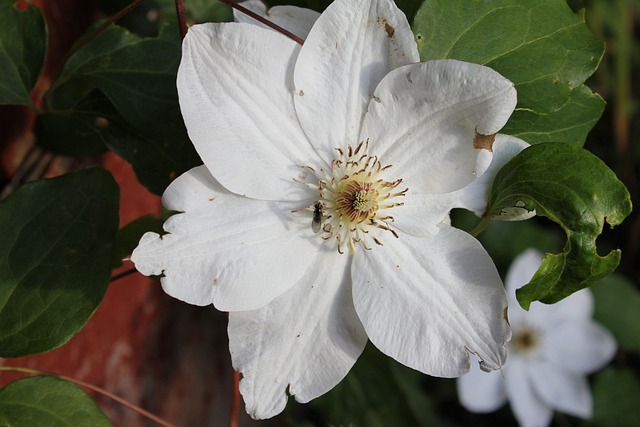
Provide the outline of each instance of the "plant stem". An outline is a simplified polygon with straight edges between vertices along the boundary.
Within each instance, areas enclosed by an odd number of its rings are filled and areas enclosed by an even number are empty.
[[[110,279],[110,282],[113,282],[118,280],[122,278],[132,274],[136,272],[137,271],[134,267],[133,269],[127,270],[118,274],[117,274]]]
[[[233,392],[231,410],[230,418],[229,427],[238,427],[238,415],[240,403],[239,384],[240,379],[240,375],[237,371],[233,370]]]
[[[180,36],[183,40],[185,37],[187,32],[187,28],[185,15],[184,0],[175,0],[176,11],[179,25]]]
[[[300,45],[304,45],[304,40],[283,28],[261,16],[242,6],[232,0],[219,0],[222,2],[241,12],[266,25],[279,32],[300,44]]]

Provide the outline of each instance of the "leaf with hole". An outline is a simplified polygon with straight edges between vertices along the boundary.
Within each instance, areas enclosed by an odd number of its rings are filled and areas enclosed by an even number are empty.
[[[536,210],[537,214],[548,218],[561,226],[568,237],[563,252],[556,254],[547,254],[537,272],[528,284],[518,290],[516,294],[519,302],[526,310],[533,301],[538,300],[549,304],[554,303],[579,290],[590,285],[615,270],[620,260],[620,250],[614,250],[602,257],[597,253],[596,239],[602,232],[605,222],[612,226],[620,224],[631,212],[630,195],[625,187],[602,161],[584,149],[567,144],[543,143],[527,148],[515,157],[497,174],[493,184],[487,211],[484,218],[499,217],[503,211],[514,208]]]

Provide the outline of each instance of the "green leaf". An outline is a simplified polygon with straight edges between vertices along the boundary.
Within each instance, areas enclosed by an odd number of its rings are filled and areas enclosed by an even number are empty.
[[[47,47],[47,39],[45,22],[42,13],[38,7],[30,6],[24,11],[17,10],[14,6],[15,0],[0,0],[0,104],[31,105],[30,91],[35,84],[43,64]]]
[[[145,215],[127,224],[118,231],[113,255],[112,268],[120,267],[124,258],[130,255],[137,246],[143,234],[149,231],[155,232],[159,234],[165,234],[163,224],[167,217],[159,218],[152,215]]]
[[[0,249],[0,357],[18,357],[50,350],[62,345],[81,329],[100,303],[110,279],[112,249],[118,226],[119,188],[109,173],[101,168],[91,168],[68,174],[58,178],[38,181],[21,187],[0,204],[0,234],[2,238]]]
[[[560,225],[567,235],[567,242],[562,253],[546,255],[540,268],[529,283],[517,291],[518,302],[527,310],[532,301],[538,300],[550,304],[558,301],[576,291],[588,286],[616,269],[620,259],[620,250],[615,250],[601,258],[596,251],[596,239],[602,231],[605,221],[612,226],[620,224],[631,211],[630,195],[625,187],[602,161],[587,151],[568,144],[547,143],[529,147],[512,159],[497,175],[493,184],[489,205],[485,218],[498,217],[504,210],[517,209],[536,210],[537,214],[548,218]]]
[[[620,275],[612,274],[603,279],[596,285],[592,287],[595,298],[595,309],[594,318],[611,332],[617,340],[619,346],[625,349],[640,353],[640,293],[631,281]]]
[[[71,56],[54,88],[74,79],[86,80],[103,92],[126,122],[141,131],[160,133],[174,130],[181,125],[175,81],[181,53],[180,40],[167,25],[158,37],[140,38],[132,34],[122,27],[111,25]],[[162,120],[170,117],[175,120]]]
[[[93,399],[79,387],[69,382],[52,377],[44,376],[38,376],[15,381],[0,390],[0,425],[15,427],[31,427],[36,426],[59,427],[108,427],[112,425]]]
[[[35,131],[38,145],[54,153],[74,157],[81,157],[96,156],[107,150],[107,145],[111,131],[110,123],[121,118],[108,100],[98,91],[89,86],[84,98],[67,110],[59,110],[54,113],[47,112],[37,117]],[[79,89],[76,85],[72,85]]]
[[[504,132],[520,137],[531,143],[555,141],[583,145],[587,133],[600,116],[604,107],[604,101],[581,84],[596,70],[604,51],[604,45],[594,37],[585,24],[583,14],[575,15],[563,0],[431,0],[426,0],[416,16],[413,28],[418,40],[422,60],[445,59],[456,59],[489,66],[514,82],[519,97],[516,110]]]
[[[202,163],[184,129],[179,132],[171,133],[164,135],[155,135],[139,131],[114,120],[109,126],[108,137],[105,142],[108,148],[130,163],[140,183],[149,189],[152,193],[161,195],[173,178]]]
[[[131,163],[139,181],[155,194],[161,194],[174,177],[202,163],[188,137],[179,111],[175,82],[180,53],[180,45],[177,29],[167,25],[157,38],[140,38],[117,26],[111,26],[71,57],[60,79],[55,82],[46,98],[46,113],[39,117],[36,129],[39,144],[56,153],[77,156],[95,155],[106,147]]]
[[[382,427],[394,425],[421,426],[443,425],[434,412],[428,395],[421,388],[422,374],[399,364],[380,352],[369,344],[347,377],[327,394],[311,402],[311,407],[318,412],[323,421],[321,425]]]
[[[592,389],[593,397],[593,416],[587,425],[594,426],[609,427],[613,426],[620,427],[636,427],[640,418],[640,384],[637,377],[632,370],[608,368],[597,375]]]

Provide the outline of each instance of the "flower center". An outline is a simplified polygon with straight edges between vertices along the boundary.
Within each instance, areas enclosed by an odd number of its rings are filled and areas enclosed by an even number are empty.
[[[377,198],[379,194],[370,182],[350,181],[344,189],[335,194],[335,201],[337,210],[352,222],[356,223],[360,223],[365,220],[374,215],[378,208]]]
[[[540,335],[539,331],[531,327],[527,327],[522,330],[516,333],[512,341],[512,345],[515,351],[524,354],[533,352],[538,346],[540,341]]]
[[[335,236],[337,241],[338,251],[343,254],[343,246],[346,245],[352,254],[359,243],[365,250],[370,250],[369,241],[381,246],[382,244],[378,236],[380,230],[387,231],[397,238],[397,233],[388,226],[394,219],[389,211],[393,208],[404,205],[394,199],[405,195],[408,190],[396,191],[402,180],[387,181],[384,176],[391,165],[383,167],[378,158],[367,154],[368,141],[362,141],[355,149],[349,145],[346,153],[340,149],[336,149],[339,154],[338,158],[332,161],[330,172],[321,168],[319,173],[309,165],[304,167],[313,173],[312,182],[299,182],[318,192],[318,199],[312,206],[298,210],[313,211],[312,227],[314,231],[323,231],[323,239],[328,240]]]

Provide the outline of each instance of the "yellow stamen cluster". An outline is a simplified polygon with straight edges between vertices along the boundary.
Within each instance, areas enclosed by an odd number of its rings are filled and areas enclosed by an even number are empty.
[[[318,191],[319,197],[315,204],[320,203],[322,207],[321,229],[324,233],[323,239],[336,238],[339,252],[343,254],[343,246],[347,245],[350,253],[354,253],[357,243],[367,250],[372,249],[368,244],[369,239],[378,245],[383,245],[376,235],[378,230],[385,230],[397,238],[398,234],[388,225],[395,219],[388,213],[390,209],[404,204],[393,199],[406,195],[407,190],[395,191],[403,180],[387,181],[383,178],[390,165],[383,167],[378,158],[367,154],[368,141],[363,141],[354,148],[349,145],[346,153],[340,149],[336,149],[339,154],[338,158],[332,161],[330,173],[322,169],[319,174],[310,166],[305,167],[312,171],[317,179],[317,184],[304,182],[308,187]],[[314,206],[304,209],[314,211]]]

